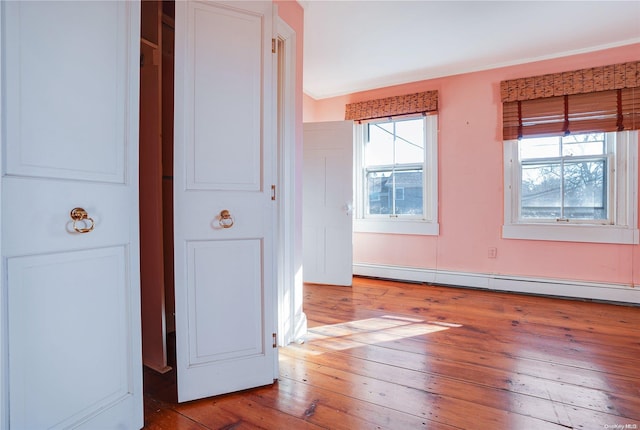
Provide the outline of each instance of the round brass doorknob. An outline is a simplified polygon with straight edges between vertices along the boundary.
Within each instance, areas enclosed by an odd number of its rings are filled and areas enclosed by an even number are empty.
[[[230,228],[233,226],[234,222],[233,218],[228,210],[225,209],[220,212],[219,225],[224,228]]]
[[[71,210],[70,215],[73,222],[73,227],[76,232],[81,233],[87,233],[91,232],[94,228],[94,221],[88,214],[85,209],[77,207]],[[86,227],[80,227],[76,224],[81,221]],[[90,226],[86,228],[87,222],[90,222]]]

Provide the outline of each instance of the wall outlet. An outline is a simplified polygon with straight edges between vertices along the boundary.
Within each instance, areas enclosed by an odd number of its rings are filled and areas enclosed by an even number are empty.
[[[492,258],[493,259],[497,258],[497,248],[495,247],[489,247],[488,250],[488,258]]]

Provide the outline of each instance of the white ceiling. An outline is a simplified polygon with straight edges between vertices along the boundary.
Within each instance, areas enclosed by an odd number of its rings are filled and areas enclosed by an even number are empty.
[[[310,0],[300,1],[305,13],[304,56],[304,93],[318,99],[397,84],[569,55],[640,42],[640,0],[626,1],[443,1]]]

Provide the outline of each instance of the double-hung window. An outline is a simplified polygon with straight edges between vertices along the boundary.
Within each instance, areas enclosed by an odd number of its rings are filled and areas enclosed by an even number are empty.
[[[356,154],[356,216],[354,230],[359,231],[404,234],[437,234],[437,115],[421,115],[366,122],[357,125]]]
[[[615,243],[637,243],[638,237],[636,208],[637,204],[637,131],[625,132],[592,133],[555,137],[524,138],[505,142],[505,224],[503,228],[503,237],[517,239]]]
[[[523,139],[519,143],[520,176],[519,221],[532,220],[542,222],[565,222],[614,224],[614,214],[612,189],[615,182],[615,134],[591,133],[587,134]]]
[[[638,110],[640,99],[635,93],[636,88],[598,89],[602,91],[584,90],[590,82],[584,77],[593,77],[593,69],[503,82],[504,158],[505,196],[503,238],[518,239],[633,244],[639,241],[637,209],[638,155]],[[575,76],[580,76],[581,88],[572,88],[553,80],[578,82]],[[548,85],[563,89],[564,95],[555,97]],[[610,70],[626,69],[617,65]]]
[[[364,214],[368,217],[394,217],[403,216],[421,218],[424,213],[424,196],[425,128],[424,118],[410,119],[367,123],[361,128],[364,133],[364,151],[362,165],[364,180]]]
[[[345,119],[356,121],[355,158],[355,205],[354,232],[362,232],[423,235],[437,235],[439,231],[437,216],[437,178],[437,126],[438,94],[437,90],[415,93],[346,104]]]

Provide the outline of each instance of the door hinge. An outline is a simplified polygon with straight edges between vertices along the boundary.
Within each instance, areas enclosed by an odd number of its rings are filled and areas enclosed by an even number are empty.
[[[276,40],[274,37],[272,40],[272,53],[276,53]]]
[[[273,338],[273,342],[272,346],[273,348],[277,348],[277,334],[275,333],[272,334]]]
[[[275,185],[271,185],[271,200],[276,200],[276,187]]]

